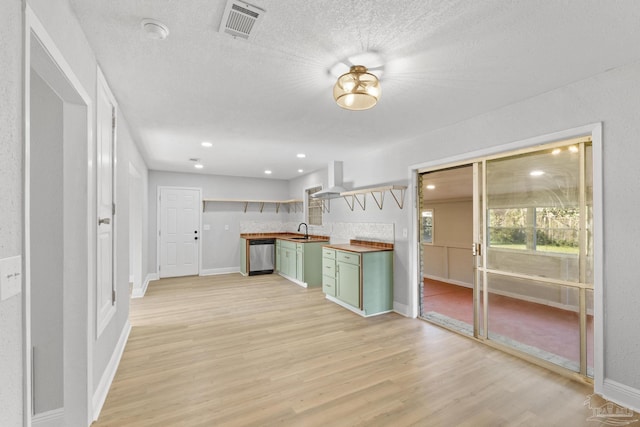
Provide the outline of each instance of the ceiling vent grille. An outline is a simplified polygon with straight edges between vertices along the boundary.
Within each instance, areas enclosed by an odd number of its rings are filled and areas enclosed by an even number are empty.
[[[233,36],[248,39],[251,34],[255,32],[256,24],[265,12],[265,10],[241,1],[231,0],[227,3],[221,23],[219,31],[224,32]]]

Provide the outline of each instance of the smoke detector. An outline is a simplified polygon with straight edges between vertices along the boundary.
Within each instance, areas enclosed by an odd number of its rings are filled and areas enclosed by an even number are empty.
[[[229,0],[226,5],[224,13],[220,25],[219,32],[223,32],[229,34],[234,37],[239,37],[248,39],[251,34],[255,33],[256,25],[266,11],[256,6],[237,0]]]
[[[152,19],[146,18],[141,21],[141,26],[143,31],[147,38],[158,40],[163,40],[168,36],[169,32],[167,26],[159,21]]]

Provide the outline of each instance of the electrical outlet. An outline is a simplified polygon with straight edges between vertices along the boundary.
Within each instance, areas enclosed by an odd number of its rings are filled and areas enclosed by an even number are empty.
[[[21,292],[22,276],[22,264],[21,255],[3,259],[0,260],[0,300],[5,300]]]

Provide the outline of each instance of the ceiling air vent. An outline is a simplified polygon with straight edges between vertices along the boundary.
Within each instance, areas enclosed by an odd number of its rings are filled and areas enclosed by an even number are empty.
[[[255,31],[256,25],[259,20],[265,12],[263,9],[237,0],[229,0],[226,6],[219,30],[235,37],[240,37],[247,39]]]

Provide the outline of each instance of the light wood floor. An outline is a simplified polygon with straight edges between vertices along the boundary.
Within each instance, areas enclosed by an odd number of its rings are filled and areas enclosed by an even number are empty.
[[[592,413],[583,403],[592,390],[589,386],[573,381],[481,344],[416,319],[408,319],[394,313],[365,319],[325,300],[319,289],[304,289],[275,275],[245,277],[232,275],[167,279],[151,283],[145,298],[131,300],[132,331],[119,368],[99,420],[93,426],[357,426],[596,426],[600,424],[585,421]]]

